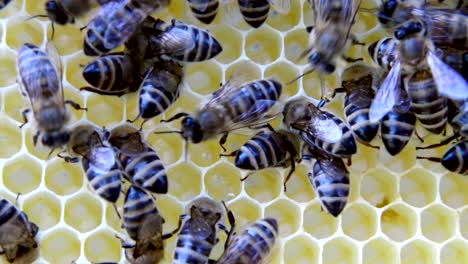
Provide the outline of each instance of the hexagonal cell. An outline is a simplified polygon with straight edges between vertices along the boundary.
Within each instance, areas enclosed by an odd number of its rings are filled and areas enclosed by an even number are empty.
[[[284,249],[284,263],[318,263],[319,261],[320,249],[318,245],[305,235],[300,235],[289,239],[285,242]]]
[[[241,198],[227,205],[230,210],[232,211],[236,219],[236,225],[240,227],[240,226],[244,226],[259,219],[261,216],[261,210],[262,210],[256,202],[245,198]]]
[[[306,95],[312,98],[319,100],[321,97],[321,86],[318,72],[313,72],[310,74],[305,75],[302,79],[302,86],[304,91]]]
[[[45,192],[41,192],[27,198],[24,202],[23,209],[26,213],[31,221],[38,225],[40,230],[43,231],[49,228],[56,226],[60,220],[61,212],[61,208],[60,201],[53,195],[49,193]]]
[[[63,160],[59,158],[54,160],[48,164],[45,170],[45,186],[50,190],[59,195],[68,195],[73,193],[79,191],[83,184],[84,173],[82,169],[80,163],[68,163],[63,161]]]
[[[36,45],[40,45],[43,41],[44,36],[43,29],[41,25],[38,21],[34,19],[28,20],[27,21],[28,17],[16,17],[16,18],[8,20],[6,28],[6,44],[11,48],[17,50],[25,43],[32,43]]]
[[[348,167],[351,175],[361,175],[374,168],[376,168],[379,162],[378,154],[379,150],[366,146],[362,144],[358,144],[358,150],[356,154],[352,156],[352,166]],[[381,139],[377,139],[373,142],[370,143],[374,145],[379,145],[378,140]],[[351,177],[351,181],[354,177]]]
[[[243,41],[242,36],[238,31],[229,26],[225,25],[220,25],[212,30],[211,32],[216,39],[220,42],[224,50],[217,56],[214,58],[218,61],[225,64],[229,63],[235,60],[241,56],[242,50],[242,45]]]
[[[314,14],[311,6],[309,2],[310,1],[303,1],[302,11],[303,17],[303,23],[307,26],[315,25],[314,24]]]
[[[440,183],[440,195],[443,202],[448,206],[454,208],[458,208],[464,206],[468,203],[468,194],[466,191],[468,187],[468,177],[463,177],[457,174],[453,173],[448,173],[442,177]]]
[[[268,67],[265,71],[265,78],[275,78],[280,81],[283,85],[281,100],[284,101],[288,100],[292,96],[297,94],[299,87],[299,83],[297,82],[287,85],[286,84],[299,75],[299,71],[292,65],[288,63],[284,62],[278,62]]]
[[[255,80],[261,79],[262,78],[262,74],[260,69],[258,65],[253,62],[249,60],[244,60],[235,63],[231,65],[226,69],[225,74],[225,80],[230,80],[228,79],[233,78],[240,75],[243,81],[248,82]]]
[[[463,237],[468,240],[468,208],[466,208],[466,209],[460,212],[460,224],[459,222],[460,228],[460,232]]]
[[[58,149],[51,153],[50,154],[51,149],[47,147],[42,144],[40,138],[39,139],[36,146],[34,146],[33,139],[34,135],[38,132],[37,131],[33,126],[28,125],[24,127],[21,129],[25,130],[24,139],[24,145],[25,145],[28,152],[30,154],[39,159],[43,160],[47,160],[55,155],[60,151]]]
[[[377,230],[377,215],[374,209],[364,204],[350,204],[344,211],[342,215],[342,228],[345,234],[357,240],[367,240],[375,234]]]
[[[358,248],[350,240],[343,238],[338,237],[331,240],[325,244],[323,250],[322,255],[324,264],[333,263],[359,263],[358,252]],[[346,262],[342,261],[346,260]]]
[[[425,209],[421,214],[421,227],[423,235],[429,239],[435,242],[440,243],[444,241],[453,237],[456,231],[456,218],[457,216],[455,212],[441,205],[434,205],[430,207]]]
[[[202,102],[202,97],[192,92],[188,89],[181,89],[180,96],[172,106],[163,113],[163,119],[168,119],[179,113],[184,112],[191,114],[195,113],[198,108]],[[175,128],[179,128],[180,120],[169,123],[167,123]]]
[[[188,163],[180,163],[167,170],[167,174],[169,183],[169,194],[173,195],[181,201],[186,201],[190,200],[199,195],[201,191],[202,177],[200,170],[194,166]]]
[[[301,210],[296,204],[291,201],[287,199],[279,199],[268,206],[265,210],[265,216],[274,217],[278,221],[279,227],[279,235],[282,237],[286,237],[296,232],[300,226],[301,222]]]
[[[75,260],[79,258],[80,254],[80,250],[81,244],[79,238],[70,230],[63,228],[59,228],[45,235],[43,239],[39,245],[42,257],[51,263],[70,263]]]
[[[400,242],[404,241],[413,237],[416,231],[417,225],[417,215],[410,208],[403,204],[399,204],[388,207],[382,214],[380,219],[381,223],[381,228],[384,233],[391,239],[395,241]]]
[[[268,64],[278,59],[281,53],[282,43],[281,38],[278,32],[270,29],[266,27],[262,27],[248,33],[246,37],[244,48],[247,56],[252,60],[257,63],[262,64]]]
[[[436,250],[434,246],[424,241],[420,240],[416,240],[407,244],[401,248],[400,258],[401,264],[424,264],[437,263]]]
[[[254,199],[261,203],[268,202],[274,199],[279,196],[283,187],[283,178],[277,169],[267,169],[256,171],[248,172],[248,178],[244,182],[244,188],[247,194]]]
[[[28,14],[32,15],[43,14],[44,12],[44,7],[45,1],[37,1],[25,0],[25,10]],[[39,18],[37,19],[45,20],[48,18]]]
[[[371,204],[379,208],[383,207],[394,201],[398,196],[398,191],[397,178],[392,174],[388,172],[384,169],[373,169],[366,173],[362,178],[360,190],[362,197]]]
[[[150,144],[157,153],[160,158],[164,164],[172,164],[176,162],[181,159],[183,150],[183,141],[179,134],[172,134],[160,135],[152,133],[149,133],[146,140],[148,144]],[[167,127],[163,129],[157,129],[160,130],[171,130]]]
[[[82,94],[76,89],[69,85],[65,84],[63,88],[64,96],[67,100],[71,100],[78,104],[82,107],[85,107],[84,95]],[[70,118],[68,124],[72,124],[77,121],[80,120],[87,111],[85,110],[77,110],[72,107],[71,108],[68,104],[67,109],[69,110]]]
[[[69,25],[57,26],[55,28],[54,38],[52,39],[52,43],[54,44],[61,55],[69,55],[76,52],[81,50],[83,47],[83,34],[77,25],[67,24]],[[50,23],[47,28],[47,35],[50,36],[52,35],[52,28]]]
[[[87,102],[87,106],[88,110],[86,113],[88,120],[96,124],[108,127],[115,124],[119,123],[123,118],[123,108],[122,99],[117,97],[97,95],[98,94],[93,94],[88,97]]]
[[[11,157],[21,149],[22,144],[22,140],[21,131],[15,123],[11,122],[8,118],[0,117],[0,131],[2,131],[2,135],[0,139],[0,143],[2,147],[0,151],[0,158],[7,158]]]
[[[315,193],[309,181],[306,176],[309,169],[309,166],[302,164],[296,164],[296,169],[287,184],[287,190],[285,193],[289,198],[297,202],[307,202],[313,200],[315,197]]]
[[[308,48],[308,42],[309,36],[306,30],[302,28],[288,32],[284,38],[284,42],[285,56],[290,62],[296,65],[305,65],[308,61],[304,58],[300,58],[301,53]]]
[[[85,80],[82,75],[83,69],[82,65],[86,65],[93,59],[85,56],[82,52],[80,52],[72,55],[63,63],[65,63],[64,67],[65,75],[67,82],[68,82],[77,89],[89,85]],[[91,93],[83,91],[82,94],[91,94]],[[103,97],[105,96],[100,96]]]
[[[451,241],[442,247],[440,255],[440,263],[443,264],[459,264],[468,263],[468,244],[466,241],[459,239],[454,239],[456,240]]]
[[[180,202],[169,196],[157,196],[156,203],[157,207],[165,221],[163,228],[163,233],[168,233],[177,228],[178,221],[180,215],[184,213],[184,209]]]
[[[419,140],[411,139],[402,151],[397,155],[391,156],[382,144],[379,153],[379,158],[382,164],[390,170],[396,173],[401,173],[412,168],[416,163],[416,158],[417,154],[416,152],[415,145],[419,144]]]
[[[360,40],[358,33],[364,33],[363,35],[374,28],[378,23],[376,14],[375,13],[369,12],[357,12],[356,18],[355,22],[352,27],[352,32],[355,32],[358,36],[357,36],[359,40]],[[368,1],[371,2],[373,1]]]
[[[189,159],[193,162],[198,166],[202,167],[206,167],[211,165],[218,161],[222,152],[222,148],[220,146],[218,137],[201,143],[195,144],[190,144],[189,151]]]
[[[377,238],[377,239],[367,242],[363,249],[363,259],[362,263],[367,264],[390,264],[397,263],[398,259],[398,250],[394,244],[382,238]]]
[[[267,24],[280,31],[286,31],[292,28],[298,24],[300,20],[301,16],[301,8],[300,1],[290,1],[290,10],[286,14],[282,14],[276,10],[275,10],[274,6],[272,6],[266,21]]]
[[[18,0],[16,1],[11,1],[7,6],[2,9],[2,12],[0,12],[0,18],[7,18],[16,15],[21,11],[23,4],[24,1],[22,0]]]
[[[121,255],[121,244],[119,240],[115,236],[112,232],[105,230],[107,231],[99,231],[94,233],[87,238],[84,243],[84,253],[88,261],[94,263],[101,262],[116,261],[118,262],[121,258],[120,253]]]
[[[40,164],[29,156],[27,155],[23,155],[8,162],[5,166],[3,170],[3,182],[4,186],[14,193],[19,193],[24,194],[28,193],[32,191],[38,187],[41,181],[42,170]]]
[[[17,74],[16,69],[16,54],[13,52],[5,48],[1,48],[0,51],[0,65],[4,65],[0,69],[0,76],[2,76],[2,78],[0,78],[0,87],[2,87],[12,85],[16,83],[16,78]]]
[[[317,239],[321,239],[329,237],[333,235],[337,231],[338,227],[338,218],[335,218],[331,215],[323,211],[319,202],[315,202],[307,207],[304,212],[303,221],[303,227],[305,231]]]
[[[241,190],[241,184],[240,180],[241,176],[239,170],[231,164],[222,162],[218,164],[211,168],[205,173],[204,177],[204,181],[207,194],[214,198],[216,200],[222,200],[227,201],[233,199],[238,196]]]
[[[210,61],[203,62],[194,64],[189,64],[186,66],[185,77],[190,89],[192,91],[201,95],[207,95],[218,89],[221,82],[222,74],[222,70],[216,62]]]
[[[400,184],[400,194],[403,200],[409,204],[417,207],[421,207],[425,206],[430,203],[436,198],[437,192],[437,185],[435,177],[429,172],[423,169],[416,168],[410,171],[405,174],[401,177]]]
[[[90,231],[94,229],[101,224],[102,214],[102,206],[97,197],[91,195],[87,193],[81,193],[78,195],[73,197],[66,201],[64,211],[64,219],[67,224],[82,233]]]

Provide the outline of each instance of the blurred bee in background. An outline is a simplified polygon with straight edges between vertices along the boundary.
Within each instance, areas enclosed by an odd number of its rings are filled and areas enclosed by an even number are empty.
[[[67,103],[78,110],[86,110],[86,108],[81,108],[80,105],[70,100],[64,100],[62,81],[62,67],[59,54],[53,45],[49,42],[47,45],[47,52],[42,51],[41,49],[33,44],[27,43],[20,48],[17,61],[17,71],[19,74],[18,80],[21,92],[25,96],[29,98],[35,122],[38,130],[33,139],[34,145],[37,144],[38,137],[42,134],[41,140],[42,144],[52,149],[51,153],[55,148],[64,146],[69,141],[70,135],[69,131],[64,127],[69,119],[69,114],[65,106]],[[24,123],[20,127],[24,126],[28,122],[27,113],[31,111],[28,109],[23,112]]]
[[[148,191],[155,193],[167,193],[168,189],[168,182],[165,167],[154,149],[148,144],[144,142],[139,131],[133,127],[128,125],[123,125],[111,130],[108,142],[114,147],[118,149],[118,158],[124,169],[125,174],[124,175],[131,183]]]
[[[272,218],[264,218],[254,222],[243,229],[242,232],[234,235],[226,242],[227,246],[222,255],[215,263],[230,264],[256,264],[265,263],[276,242],[278,235],[278,224],[276,219]]]
[[[384,29],[391,32],[399,25],[412,18],[411,10],[415,8],[424,8],[426,4],[424,0],[382,0],[380,5],[378,9],[377,16],[378,20]]]
[[[120,1],[114,1],[107,3],[100,8],[98,12],[88,24],[84,40],[84,53],[89,56],[94,56],[106,54],[126,41],[137,31],[141,23],[153,12],[157,9],[167,6],[171,0],[124,0]]]
[[[0,10],[6,7],[11,1],[12,0],[0,0]]]
[[[440,55],[439,55],[444,62],[458,72],[464,79],[468,81],[468,50],[459,50],[448,47],[444,47],[440,49]]]
[[[71,24],[75,23],[75,19],[84,15],[92,9],[94,3],[101,5],[114,1],[121,1],[119,0],[83,0],[79,1],[75,0],[48,0],[45,4],[45,9],[47,16],[52,22],[60,25]]]
[[[357,152],[357,147],[353,135],[353,131],[347,126],[345,122],[333,114],[326,111],[322,111],[306,98],[299,98],[288,101],[284,107],[283,114],[283,122],[291,132],[300,136],[308,145],[317,147],[334,156],[348,158]]]
[[[314,146],[308,146],[304,148],[302,158],[306,160],[314,159],[315,160],[307,175],[310,182],[320,202],[322,208],[335,217],[337,217],[343,210],[348,202],[350,185],[349,177],[349,173],[342,159],[329,154]]]
[[[215,18],[216,17],[219,5],[219,0],[187,0],[189,6],[195,18],[196,18],[201,22],[206,24],[210,24]]]
[[[11,203],[2,197],[0,197],[0,254],[5,254],[8,261],[12,262],[20,255],[24,253],[23,250],[28,250],[37,247],[37,243],[34,238],[38,232],[39,229],[37,225],[29,221],[26,214]]]
[[[127,260],[131,263],[139,264],[159,263],[164,255],[164,246],[163,241],[171,237],[178,232],[182,222],[179,219],[179,227],[172,232],[163,235],[163,227],[164,219],[159,213],[157,208],[151,196],[137,186],[131,185],[127,191],[123,207],[123,219],[122,226],[126,231],[129,237],[135,241],[135,243],[130,242],[126,242],[122,239],[122,247],[126,248],[125,252]]]

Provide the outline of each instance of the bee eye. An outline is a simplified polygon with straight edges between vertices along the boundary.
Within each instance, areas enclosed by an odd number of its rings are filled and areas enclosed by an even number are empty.
[[[309,58],[310,62],[315,64],[319,62],[320,60],[320,54],[316,52],[315,52],[311,54]]]
[[[335,70],[335,66],[330,64],[326,65],[324,69],[326,73],[333,73]]]

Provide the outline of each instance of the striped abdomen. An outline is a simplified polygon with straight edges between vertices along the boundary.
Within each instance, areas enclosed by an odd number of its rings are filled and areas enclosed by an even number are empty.
[[[378,131],[379,125],[370,122],[369,117],[369,109],[370,105],[366,107],[360,107],[355,105],[351,103],[347,95],[344,102],[344,112],[351,129],[358,140],[366,143],[370,143],[376,135]]]
[[[430,28],[431,32],[430,33],[432,39],[436,45],[452,47],[461,50],[468,50],[468,18],[466,15],[457,13],[453,11],[443,12],[439,12],[436,10],[432,12],[429,12],[426,11],[428,16],[431,23]]]
[[[172,264],[204,264],[208,263],[209,257],[214,246],[216,242],[216,232],[213,230],[208,237],[204,239],[196,238],[198,237],[192,233],[197,230],[194,230],[191,228],[191,224],[193,225],[196,223],[190,223],[194,220],[190,219],[184,223],[178,236],[174,253],[173,260]]]
[[[250,25],[255,28],[260,27],[265,21],[267,19],[270,7],[270,4],[268,0],[238,0],[239,8],[242,15],[245,21]]]
[[[395,59],[396,51],[396,41],[392,38],[384,38],[370,45],[368,49],[369,54],[374,62],[382,68],[385,72],[389,72],[393,63]]]
[[[278,224],[275,218],[266,218],[259,220],[250,225],[239,234],[234,236],[229,243],[227,248],[217,263],[230,264],[256,264],[263,263],[270,253],[275,244],[278,233]]]
[[[82,165],[91,186],[98,195],[109,202],[115,203],[119,197],[121,189],[122,174],[120,166],[118,162],[115,158],[115,154],[113,149],[109,147],[97,147],[92,149],[90,154],[82,159]]]
[[[381,125],[381,132],[382,140],[388,152],[393,156],[397,154],[402,151],[409,141],[415,129],[416,117],[413,112],[399,113],[391,111],[382,118]]]
[[[336,169],[335,172],[341,172],[340,174],[332,175],[326,173],[322,167],[323,166],[336,166],[331,163],[341,162],[340,167],[345,168],[343,161],[339,158],[334,157],[334,160],[328,164],[323,163],[329,161],[315,161],[312,168],[308,173],[308,177],[323,208],[331,214],[336,217],[340,214],[345,207],[348,201],[350,184],[348,172],[343,169]]]
[[[275,133],[261,131],[254,136],[254,137],[250,139],[240,148],[235,161],[236,167],[249,170],[257,170],[277,166],[284,162],[288,156],[288,152],[282,147],[283,143],[281,136]]]
[[[139,154],[130,156],[123,153],[120,154],[120,160],[127,176],[132,183],[149,191],[156,193],[167,193],[168,189],[168,182],[165,168],[162,162],[154,150],[147,146],[146,146],[145,150]]]
[[[210,24],[214,19],[216,17],[217,11],[219,4],[219,0],[188,0],[189,5],[192,12],[195,17],[200,21],[206,24]]]
[[[466,175],[468,172],[468,140],[464,139],[451,146],[444,154],[441,160],[441,164],[448,170],[459,174]]]
[[[438,90],[431,73],[427,71],[418,71],[408,80],[406,89],[411,99],[411,109],[423,126],[432,133],[439,134],[444,130],[448,119],[448,112],[447,99],[439,94]]]

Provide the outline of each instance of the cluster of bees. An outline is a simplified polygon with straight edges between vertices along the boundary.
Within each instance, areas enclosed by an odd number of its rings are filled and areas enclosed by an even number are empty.
[[[307,57],[310,69],[290,82],[316,70],[322,75],[335,73],[340,62],[350,63],[341,74],[341,86],[328,95],[322,82],[322,97],[318,105],[306,98],[290,98],[280,112],[272,112],[281,95],[283,84],[274,78],[246,82],[240,74],[234,74],[193,114],[182,112],[162,122],[182,119],[179,131],[158,131],[157,134],[178,133],[186,143],[186,154],[189,142],[195,144],[219,137],[222,149],[230,132],[244,128],[260,130],[238,150],[221,156],[235,156],[235,165],[241,169],[255,170],[288,165],[291,169],[284,182],[284,189],[300,159],[315,160],[307,175],[324,209],[336,218],[347,204],[350,184],[348,168],[343,159],[350,159],[357,151],[356,140],[370,147],[379,129],[384,146],[392,156],[400,153],[413,135],[417,119],[430,133],[441,134],[450,123],[454,134],[439,144],[419,148],[435,148],[457,140],[442,157],[417,157],[439,162],[449,170],[466,176],[468,170],[468,8],[461,0],[454,9],[441,9],[438,4],[445,1],[384,0],[378,10],[364,10],[360,12],[375,12],[381,24],[392,35],[368,46],[369,53],[378,68],[362,63],[362,58],[350,58],[345,55],[350,44],[363,45],[350,33],[362,1],[332,0],[310,0],[315,24],[307,29],[310,34],[308,47],[300,56]],[[132,184],[126,191],[121,225],[127,232],[129,239],[120,237],[128,261],[132,263],[158,263],[163,257],[163,241],[174,235],[178,236],[172,263],[263,263],[274,246],[278,233],[278,222],[272,218],[263,218],[247,226],[240,232],[235,232],[235,218],[224,203],[205,197],[194,200],[181,217],[177,230],[163,234],[164,219],[156,207],[152,194],[168,193],[168,182],[164,165],[151,145],[146,143],[138,129],[127,123],[109,131],[89,124],[78,126],[70,131],[67,127],[69,115],[66,105],[83,110],[77,103],[64,99],[61,80],[62,70],[60,56],[49,42],[45,51],[29,42],[20,47],[17,63],[21,93],[29,99],[32,108],[22,113],[27,124],[30,110],[37,130],[33,140],[53,149],[65,149],[57,155],[67,162],[80,162],[92,188],[103,200],[115,204],[123,189],[122,179]],[[91,1],[56,0],[46,2],[46,12],[52,23],[63,24],[72,23],[98,3],[100,9],[86,26],[83,47],[84,53],[89,56],[100,56],[84,67],[83,75],[90,85],[80,89],[101,94],[118,96],[139,91],[139,115],[131,123],[140,118],[145,121],[161,114],[177,100],[183,75],[182,63],[209,60],[223,51],[220,44],[207,30],[175,20],[168,23],[150,16],[155,10],[168,6],[170,0],[101,0]],[[39,228],[11,202],[0,199],[0,248],[9,261],[13,261],[20,252],[38,246],[34,240]],[[239,0],[240,13],[252,27],[260,27],[267,18],[270,6],[286,14],[289,9],[289,1]],[[193,15],[207,25],[213,20],[220,5],[218,0],[187,0]],[[321,108],[338,93],[345,93],[343,110],[347,121]],[[227,238],[222,256],[217,260],[210,260],[211,250],[218,241],[217,231],[226,232]],[[282,115],[283,128],[275,129],[268,123]],[[122,45],[126,46],[124,52],[112,53],[114,49]],[[232,9],[232,1],[222,1],[226,9]],[[225,214],[231,228],[223,226]]]

